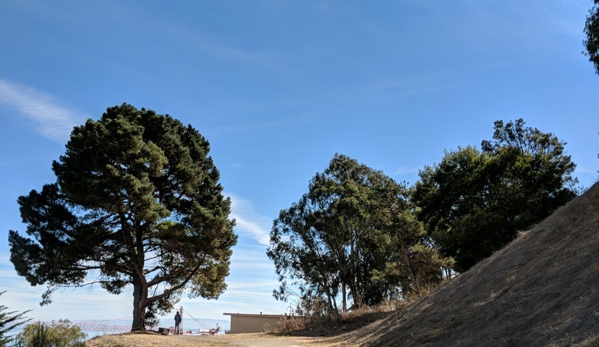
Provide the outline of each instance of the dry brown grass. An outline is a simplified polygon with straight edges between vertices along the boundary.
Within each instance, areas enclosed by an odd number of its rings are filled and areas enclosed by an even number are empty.
[[[319,343],[317,338],[303,337],[294,337],[278,336],[267,334],[241,334],[221,335],[205,336],[191,335],[175,336],[171,335],[167,336],[152,332],[136,332],[130,333],[111,335],[107,335],[94,338],[85,343],[85,347],[206,347],[210,346],[219,347],[248,347],[252,346],[273,347],[297,347],[302,346],[319,347],[326,346]]]
[[[385,319],[358,330],[330,339],[331,343],[338,346],[354,345],[359,346],[599,346],[599,184],[595,184],[592,188],[557,211],[551,216],[478,265],[404,310],[400,310]]]
[[[160,347],[164,346],[177,347],[197,347],[212,346],[204,340],[184,340],[176,336],[165,336],[157,333],[147,332],[133,332],[131,333],[119,334],[99,336],[89,340],[85,344],[86,347]],[[215,346],[219,346],[223,344],[218,344]]]
[[[281,318],[276,326],[268,332],[276,335],[295,336],[314,336],[327,337],[334,336],[358,329],[385,318],[399,310],[404,310],[410,305],[422,297],[430,293],[434,288],[425,288],[420,295],[412,295],[402,300],[397,300],[387,301],[377,306],[364,306],[352,309],[351,311],[337,315],[327,314],[320,312],[309,314],[305,316],[286,316]]]
[[[276,335],[295,336],[332,336],[355,330],[384,318],[392,314],[395,310],[386,309],[382,306],[373,308],[369,307],[360,308],[338,317],[329,316],[302,318],[304,317],[284,317],[280,319],[276,327],[269,332]]]

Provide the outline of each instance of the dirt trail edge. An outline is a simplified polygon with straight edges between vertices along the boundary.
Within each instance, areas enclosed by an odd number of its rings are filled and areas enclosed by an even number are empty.
[[[205,336],[166,336],[154,333],[144,332],[142,333],[130,333],[100,336],[90,340],[85,343],[85,347],[196,347],[214,346],[247,347],[259,346],[264,347],[321,347],[326,346],[323,339],[314,337],[297,337],[279,336],[264,334],[240,334]]]

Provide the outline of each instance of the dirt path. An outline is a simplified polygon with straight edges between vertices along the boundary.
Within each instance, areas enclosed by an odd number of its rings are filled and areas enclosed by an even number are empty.
[[[229,346],[252,347],[256,346],[267,347],[321,347],[326,346],[322,338],[310,337],[297,337],[277,336],[265,334],[239,334],[204,336],[166,336],[155,334],[151,334],[127,333],[129,334],[108,335],[97,337],[86,342],[85,347],[206,347],[210,346],[219,347]]]
[[[173,336],[173,338],[182,340],[183,341],[194,341],[212,343],[216,346],[219,344],[234,346],[252,347],[256,346],[267,347],[293,347],[316,346],[310,343],[316,342],[317,338],[305,337],[297,337],[277,336],[265,334],[232,334],[230,335],[200,336]]]

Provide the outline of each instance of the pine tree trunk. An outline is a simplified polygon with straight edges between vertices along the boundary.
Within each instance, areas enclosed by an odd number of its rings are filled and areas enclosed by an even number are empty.
[[[144,283],[136,277],[133,284],[133,294],[134,298],[133,307],[133,321],[131,331],[145,330],[145,326],[144,322],[147,303],[147,288],[144,288]]]

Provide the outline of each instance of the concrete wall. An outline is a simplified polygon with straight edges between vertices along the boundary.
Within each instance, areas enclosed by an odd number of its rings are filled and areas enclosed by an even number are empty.
[[[273,329],[277,324],[282,315],[262,314],[254,314],[232,313],[224,313],[224,315],[231,315],[231,321],[230,330],[228,333],[232,334],[239,333],[255,333],[264,332],[264,325],[269,323],[270,329]]]

